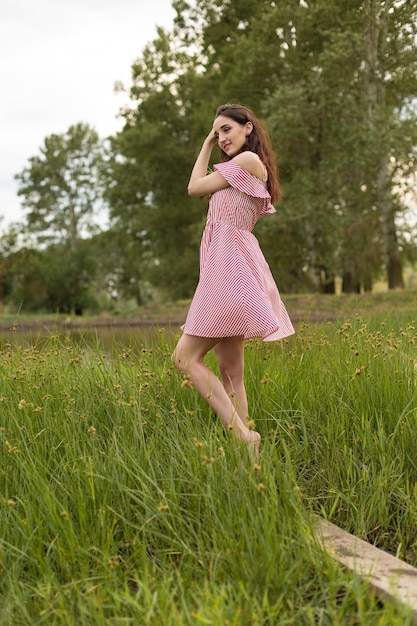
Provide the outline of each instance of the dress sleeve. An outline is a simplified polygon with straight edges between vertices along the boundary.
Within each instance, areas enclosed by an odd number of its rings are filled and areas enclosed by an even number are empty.
[[[248,195],[262,200],[262,209],[260,213],[262,215],[275,213],[276,211],[271,202],[271,197],[264,183],[258,178],[243,168],[231,159],[230,161],[222,162],[214,165],[214,170],[218,171],[226,180],[231,186]]]

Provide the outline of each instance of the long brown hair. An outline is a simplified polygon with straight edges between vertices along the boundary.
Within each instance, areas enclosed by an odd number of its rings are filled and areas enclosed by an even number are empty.
[[[257,118],[251,109],[245,106],[237,104],[225,104],[218,107],[215,118],[221,115],[228,117],[232,119],[241,125],[251,122],[253,127],[252,131],[248,137],[242,151],[248,150],[257,154],[267,170],[268,177],[267,182],[267,188],[273,203],[281,200],[281,193],[277,169],[276,156],[271,144],[269,134],[263,122]],[[224,151],[220,149],[222,162],[231,159]]]

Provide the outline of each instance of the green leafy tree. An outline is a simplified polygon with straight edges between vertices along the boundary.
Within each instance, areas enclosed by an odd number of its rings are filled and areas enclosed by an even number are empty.
[[[278,153],[284,196],[277,215],[259,222],[256,231],[281,288],[286,291],[313,290],[332,293],[335,289],[335,276],[343,276],[343,290],[369,289],[384,267],[389,287],[402,286],[402,257],[412,246],[406,230],[399,227],[399,218],[406,212],[404,181],[411,180],[415,167],[416,126],[413,96],[416,92],[416,1],[390,0],[323,0],[275,2],[264,0],[196,0],[193,4],[178,0],[173,5],[177,12],[172,34],[159,30],[157,39],[147,46],[132,68],[131,105],[124,110],[125,127],[112,142],[113,157],[110,164],[107,196],[111,204],[112,230],[131,260],[121,265],[124,285],[149,283],[173,297],[190,296],[196,281],[196,253],[206,208],[205,201],[186,198],[185,190],[190,170],[218,103],[237,100],[254,108],[267,123]]]
[[[18,232],[12,223],[0,236],[0,311],[2,311],[4,305],[7,301],[12,290],[12,283],[11,268],[13,255],[18,249]]]
[[[96,131],[88,125],[80,123],[70,127],[66,133],[59,135],[54,133],[46,138],[38,156],[30,157],[28,166],[15,176],[19,184],[18,195],[23,198],[22,207],[27,211],[26,224],[31,233],[36,233],[39,242],[65,242],[74,250],[82,236],[94,230],[93,219],[95,214],[103,208],[103,184],[102,173],[105,161],[105,150]]]
[[[417,167],[416,148],[417,142],[415,97],[417,92],[417,5],[416,1],[390,0],[383,2],[375,0],[365,0],[364,5],[363,33],[364,67],[363,75],[365,116],[370,144],[375,146],[374,160],[370,167],[371,177],[365,182],[374,188],[375,203],[380,217],[388,284],[390,288],[404,287],[400,235],[396,218],[405,208],[401,197],[395,194],[395,179],[399,176],[404,182]],[[413,100],[414,107],[409,106]]]
[[[15,252],[8,257],[8,273],[11,286],[7,299],[7,304],[14,306],[18,311],[23,310],[28,312],[39,311],[47,311],[47,306],[48,292],[43,273],[45,268],[44,259],[44,252],[26,247],[22,247],[21,249]]]
[[[274,144],[278,149],[285,199],[279,207],[279,218],[273,220],[275,237],[270,234],[272,221],[259,223],[260,236],[265,239],[270,258],[287,285],[309,285],[320,291],[333,291],[335,273],[343,276],[345,290],[369,289],[384,265],[389,287],[402,286],[401,257],[405,244],[397,219],[407,207],[396,191],[398,179],[411,181],[410,170],[415,171],[416,113],[413,103],[416,91],[416,2],[368,0],[364,1],[344,0],[276,3],[234,0],[197,0],[194,6],[182,4],[184,21],[190,28],[194,22],[202,24],[200,39],[205,60],[205,77],[211,85],[217,85],[221,100],[240,100],[262,113],[273,132]]]
[[[81,315],[86,308],[91,312],[98,311],[97,294],[94,287],[95,278],[97,271],[97,263],[89,240],[81,240],[74,249],[64,244],[58,244],[50,246],[42,254],[43,268],[43,281],[47,291],[45,302],[45,307],[48,311],[62,313]]]
[[[152,289],[150,285],[147,267],[149,262],[141,248],[142,244],[140,232],[135,235],[135,231],[129,231],[129,226],[117,222],[108,230],[94,235],[90,241],[90,247],[97,264],[97,272],[95,276],[95,282],[96,290],[107,303],[108,307],[112,309],[116,309],[120,300],[134,300],[138,306],[143,305],[152,299]]]
[[[104,189],[103,173],[106,161],[106,151],[96,131],[86,124],[78,124],[70,127],[63,135],[53,134],[45,139],[39,155],[29,159],[29,164],[16,178],[19,183],[18,195],[23,198],[22,206],[27,211],[24,229],[32,239],[31,243],[40,245],[49,261],[44,268],[43,279],[47,295],[44,303],[48,310],[56,310],[81,314],[84,308],[91,300],[86,295],[94,279],[95,267],[86,249],[89,244],[84,240],[99,228],[94,223],[94,216],[106,206],[103,199]]]
[[[92,278],[96,271],[96,262],[89,241],[82,241],[74,251],[67,244],[59,244],[51,245],[46,249],[39,250],[23,247],[9,255],[7,259],[9,288],[6,300],[7,304],[28,312],[36,311],[56,313],[80,314],[86,309],[93,311],[98,309],[97,299]]]
[[[192,99],[200,79],[196,75],[193,58],[188,55],[178,36],[160,30],[158,39],[148,45],[132,68],[131,99],[135,106],[124,111],[126,123],[123,129],[112,141],[112,157],[108,171],[108,190],[105,197],[109,200],[113,234],[123,250],[124,260],[118,265],[122,270],[121,280],[124,286],[135,286],[138,301],[142,300],[140,285],[149,282],[160,297],[183,298],[191,295],[198,277],[198,249],[205,204],[200,200],[187,197],[187,185],[197,145],[194,130],[197,125],[193,112]]]

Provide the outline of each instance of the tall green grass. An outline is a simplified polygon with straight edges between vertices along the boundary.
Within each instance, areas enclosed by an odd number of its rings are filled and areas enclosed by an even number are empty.
[[[297,475],[297,482],[312,508],[346,529],[386,550],[390,551],[417,565],[417,387],[417,335],[414,321],[385,320],[381,322],[359,319],[318,327],[302,326],[295,340],[288,349],[282,349],[278,363],[268,358],[259,403],[267,408],[263,431],[272,426],[277,446],[288,450]]]
[[[411,623],[406,608],[382,603],[360,578],[343,570],[316,544],[313,513],[320,513],[343,527],[415,563],[416,555],[417,474],[416,409],[414,357],[415,330],[412,323],[389,326],[357,320],[333,325],[300,328],[295,337],[275,345],[248,341],[246,379],[254,420],[263,437],[261,457],[255,464],[246,449],[231,439],[193,389],[183,386],[169,359],[176,339],[161,332],[158,341],[144,345],[133,336],[129,346],[114,344],[111,352],[103,350],[98,342],[78,342],[55,335],[26,346],[17,341],[4,345],[1,350],[0,433],[0,622],[6,626],[42,624],[64,625],[145,624],[170,626],[202,624],[247,626],[274,625],[405,625]]]

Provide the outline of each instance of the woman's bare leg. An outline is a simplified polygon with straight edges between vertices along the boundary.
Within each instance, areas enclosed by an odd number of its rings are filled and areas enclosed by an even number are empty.
[[[244,382],[244,337],[231,337],[223,339],[217,343],[214,349],[217,355],[221,379],[223,385],[243,423],[247,426],[249,413],[247,397]]]
[[[242,441],[252,445],[256,455],[258,455],[260,442],[260,435],[255,431],[251,431],[242,420],[225,388],[221,382],[206,365],[203,360],[208,351],[213,348],[220,340],[200,337],[183,334],[174,351],[172,358],[175,365],[191,382],[201,396],[221,419],[225,426],[238,438]]]

